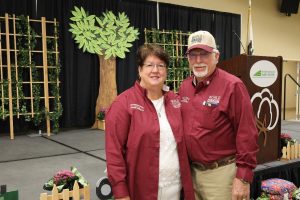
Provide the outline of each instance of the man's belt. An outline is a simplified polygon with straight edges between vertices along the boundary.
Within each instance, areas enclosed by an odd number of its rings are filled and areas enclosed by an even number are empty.
[[[235,162],[235,156],[233,155],[231,156],[229,156],[221,159],[209,164],[204,164],[197,162],[192,162],[191,166],[199,170],[204,171],[210,169],[210,170],[215,169],[219,167],[227,165],[232,163]]]

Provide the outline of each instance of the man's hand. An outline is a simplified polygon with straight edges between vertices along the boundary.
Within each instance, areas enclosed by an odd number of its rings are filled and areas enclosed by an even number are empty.
[[[243,183],[242,180],[238,179],[239,178],[234,178],[233,182],[232,191],[232,200],[249,200],[250,198],[250,184],[248,183]]]
[[[130,197],[128,195],[127,197],[115,199],[116,200],[130,200]]]

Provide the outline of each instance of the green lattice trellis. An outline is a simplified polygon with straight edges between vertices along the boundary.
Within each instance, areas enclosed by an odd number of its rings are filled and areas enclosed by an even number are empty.
[[[14,119],[18,119],[22,118],[26,121],[33,121],[35,126],[42,126],[43,121],[47,129],[48,136],[50,136],[50,120],[52,123],[52,131],[57,133],[59,126],[59,119],[62,114],[62,109],[59,92],[60,84],[59,76],[60,70],[58,44],[58,23],[55,18],[54,21],[48,21],[44,16],[40,19],[30,19],[29,16],[18,16],[5,14],[5,16],[0,18],[0,120],[9,120],[10,130],[10,137],[14,140]]]
[[[187,49],[187,45],[188,37],[190,33],[186,33],[181,31],[171,31],[152,29],[151,30],[145,29],[145,44],[149,44],[154,43],[162,46],[169,55],[170,57],[170,63],[168,69],[168,75],[166,83],[173,91],[177,92],[179,88],[182,81],[187,77],[191,75],[188,65],[188,61],[185,53]]]

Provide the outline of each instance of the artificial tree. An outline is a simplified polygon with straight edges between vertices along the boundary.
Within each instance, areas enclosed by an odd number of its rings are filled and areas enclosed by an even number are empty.
[[[69,29],[73,36],[75,41],[78,44],[78,48],[93,54],[98,54],[99,60],[99,72],[100,80],[99,91],[96,104],[95,113],[95,121],[93,128],[97,128],[97,116],[100,110],[108,108],[117,95],[116,78],[116,57],[125,58],[125,52],[129,52],[129,49],[137,38],[139,34],[138,30],[131,26],[130,25],[129,20],[125,13],[119,13],[117,17],[113,12],[109,11],[104,12],[102,17],[98,17],[94,15],[90,15],[81,7],[80,9],[75,6],[72,12],[71,23],[70,22],[71,29]]]

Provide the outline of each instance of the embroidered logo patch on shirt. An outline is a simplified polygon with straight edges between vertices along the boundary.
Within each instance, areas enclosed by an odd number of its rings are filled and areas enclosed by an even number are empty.
[[[181,104],[179,100],[178,99],[174,99],[170,101],[172,102],[171,103],[174,108],[180,108],[181,106]]]
[[[182,97],[181,100],[181,102],[186,103],[188,103],[190,99],[191,98],[184,96],[186,97]]]
[[[220,96],[209,96],[207,100],[203,102],[203,105],[207,106],[212,107],[218,106],[220,101]]]
[[[144,111],[144,107],[140,105],[136,104],[130,104],[130,108],[132,109],[136,109],[142,111]]]

